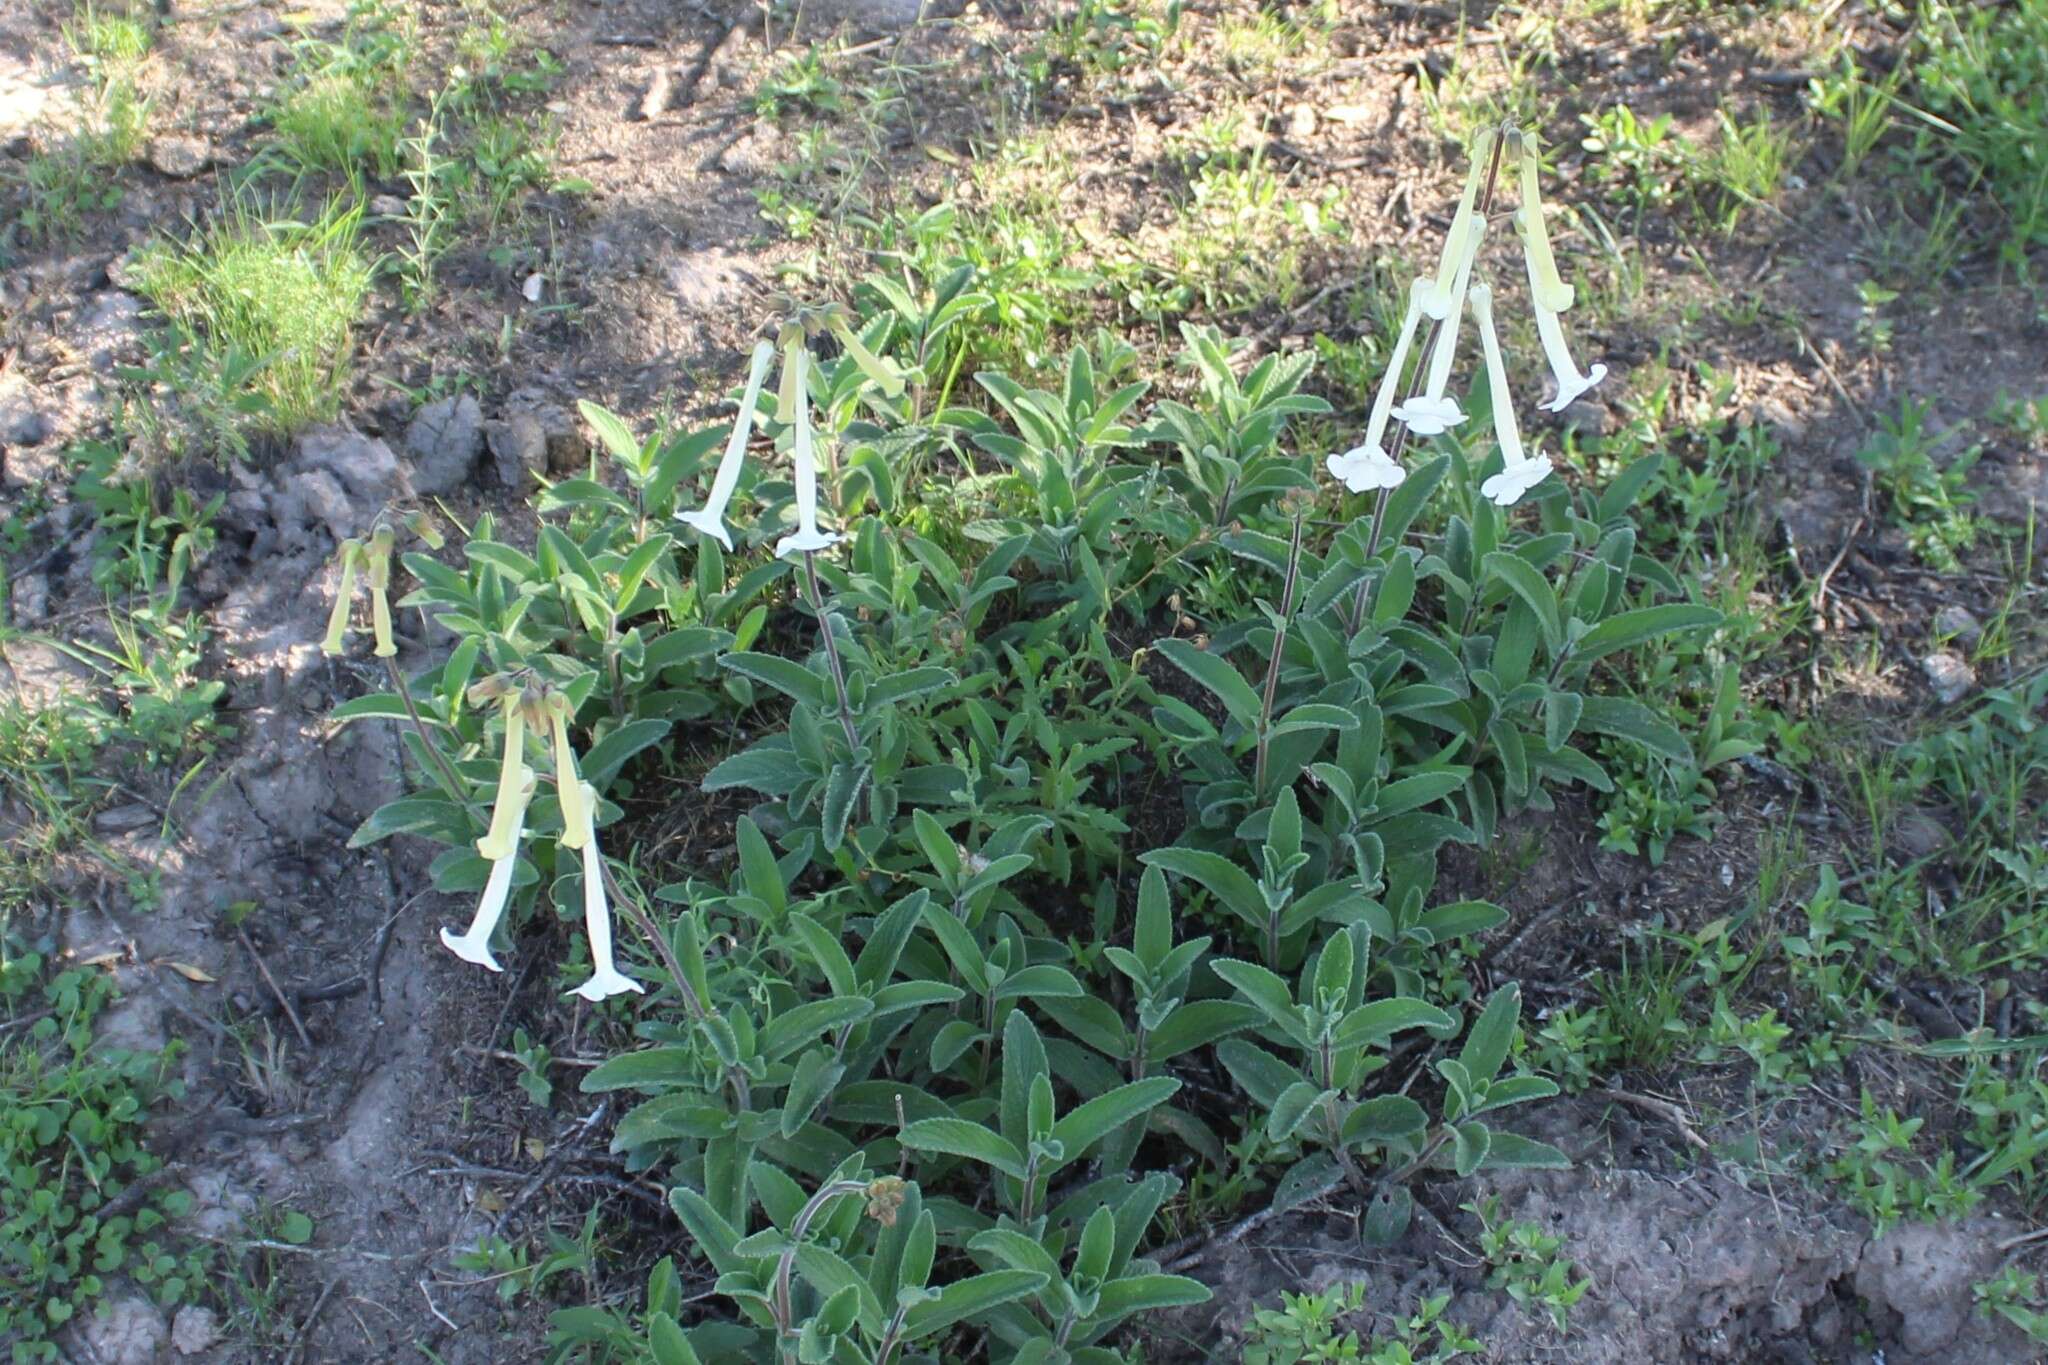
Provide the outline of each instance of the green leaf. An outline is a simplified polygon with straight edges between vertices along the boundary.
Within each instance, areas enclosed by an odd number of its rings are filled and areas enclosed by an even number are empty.
[[[1106,1325],[1138,1312],[1205,1303],[1211,1298],[1211,1289],[1192,1278],[1160,1273],[1126,1275],[1104,1285],[1098,1296],[1095,1310],[1089,1317],[1092,1324],[1098,1326]]]
[[[1642,703],[1627,698],[1588,696],[1584,700],[1580,729],[1632,741],[1659,755],[1681,763],[1691,763],[1693,756],[1691,745],[1682,733]]]
[[[943,1286],[936,1298],[917,1304],[905,1315],[904,1340],[913,1341],[946,1329],[962,1321],[979,1317],[1000,1306],[1036,1293],[1048,1283],[1048,1277],[1039,1273],[1016,1270],[999,1270],[957,1280]]]
[[[636,474],[641,472],[641,443],[633,437],[622,420],[604,408],[586,400],[578,400],[578,410],[613,457]]]
[[[958,1118],[931,1118],[911,1122],[903,1127],[898,1140],[904,1147],[966,1158],[991,1167],[1018,1180],[1025,1179],[1027,1166],[1022,1152],[1006,1138],[977,1123]]]
[[[1169,661],[1218,698],[1232,717],[1246,729],[1256,729],[1262,710],[1259,694],[1228,660],[1182,640],[1163,637],[1155,642],[1155,649]]]
[[[945,688],[957,682],[957,675],[944,667],[927,666],[907,670],[879,679],[869,685],[864,704],[864,713],[880,706],[894,705],[906,700]]]
[[[1308,1040],[1301,1036],[1302,1027],[1297,1006],[1285,981],[1275,973],[1258,964],[1236,959],[1216,959],[1210,965],[1218,977],[1241,992],[1254,1006],[1297,1042],[1305,1046]]]
[[[1181,1088],[1181,1081],[1172,1078],[1154,1077],[1129,1083],[1080,1105],[1056,1121],[1052,1131],[1053,1138],[1065,1145],[1062,1166],[1076,1160],[1095,1144],[1138,1116],[1167,1100]]]
[[[1519,985],[1510,983],[1495,991],[1485,1008],[1471,1026],[1459,1059],[1473,1080],[1482,1085],[1493,1080],[1507,1056],[1518,1022],[1521,1003]]]
[[[583,780],[601,793],[607,789],[615,776],[634,755],[666,738],[672,723],[664,719],[643,719],[628,722],[603,736],[583,756],[580,767]]]
[[[1491,1137],[1490,1146],[1484,1165],[1491,1169],[1569,1169],[1572,1163],[1560,1150],[1549,1144],[1506,1132],[1494,1131]]]
[[[747,651],[725,654],[719,661],[720,666],[758,681],[798,701],[820,706],[825,704],[826,680],[800,663],[774,655]]]
[[[1207,889],[1242,919],[1262,932],[1265,927],[1264,901],[1256,883],[1249,874],[1226,858],[1210,852],[1180,847],[1168,847],[1141,854],[1140,862],[1192,879]]]
[[[1554,653],[1562,646],[1560,611],[1555,591],[1541,573],[1518,555],[1495,551],[1484,558],[1483,565],[1488,574],[1501,580],[1535,612],[1548,648]]]
[[[661,1046],[614,1056],[587,1073],[581,1085],[583,1093],[596,1093],[628,1089],[654,1091],[695,1084],[698,1079],[693,1049],[673,1046]]]
[[[1362,1005],[1346,1014],[1333,1033],[1331,1045],[1339,1050],[1379,1043],[1396,1032],[1415,1028],[1446,1029],[1454,1024],[1453,1017],[1440,1009],[1414,997],[1393,997]]]
[[[873,1009],[873,1002],[863,997],[828,997],[801,1004],[779,1015],[766,1026],[760,1037],[760,1056],[769,1061],[777,1061],[813,1039],[866,1019]]]
[[[1692,604],[1672,604],[1636,609],[1615,614],[1597,624],[1582,637],[1573,649],[1573,663],[1584,664],[1614,651],[1630,648],[1662,635],[1682,630],[1719,625],[1723,619],[1722,613],[1710,607]]]

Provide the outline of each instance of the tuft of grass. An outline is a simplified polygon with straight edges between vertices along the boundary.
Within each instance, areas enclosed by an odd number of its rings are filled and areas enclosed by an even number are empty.
[[[405,125],[404,111],[396,103],[350,74],[331,72],[315,76],[289,95],[271,117],[283,153],[301,167],[352,174],[361,168],[380,178],[389,176],[397,168]]]
[[[2040,94],[2048,85],[2048,0],[2023,0],[1996,6],[1962,5],[1949,0],[1927,0],[1922,11],[1911,67],[1916,77],[1918,102],[1933,121],[1916,132],[1915,152],[1921,160],[1953,155],[2002,207],[2010,223],[2004,254],[2013,264],[2023,266],[2028,248],[2048,243],[2048,108]]]
[[[267,219],[240,203],[188,243],[159,239],[140,253],[136,271],[139,290],[155,304],[183,342],[223,370],[240,369],[250,393],[261,401],[255,425],[285,433],[332,416],[348,380],[353,333],[373,271],[356,242],[362,206],[335,200],[313,222]]]

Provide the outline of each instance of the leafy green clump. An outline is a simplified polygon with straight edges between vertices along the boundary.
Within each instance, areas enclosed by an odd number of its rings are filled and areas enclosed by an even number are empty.
[[[166,1220],[184,1214],[191,1198],[181,1190],[158,1190],[151,1179],[162,1165],[143,1145],[143,1127],[149,1108],[160,1097],[177,1098],[182,1086],[170,1074],[178,1046],[150,1054],[92,1047],[92,1023],[113,998],[113,985],[103,974],[87,969],[66,970],[42,981],[41,957],[29,953],[0,967],[0,985],[23,1027],[0,1047],[0,1088],[10,1099],[0,1123],[0,1336],[12,1341],[15,1361],[57,1360],[51,1334],[98,1302],[112,1277],[124,1275],[147,1287],[165,1306],[177,1303],[196,1287],[204,1267],[174,1246],[165,1233]],[[40,998],[40,1008],[24,1011],[25,1003]]]

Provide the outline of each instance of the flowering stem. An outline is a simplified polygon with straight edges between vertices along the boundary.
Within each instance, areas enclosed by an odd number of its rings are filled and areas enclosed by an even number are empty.
[[[442,781],[451,797],[461,802],[472,815],[476,814],[476,808],[469,795],[467,786],[458,778],[444,755],[428,733],[403,675],[394,656],[385,656],[384,661],[395,691],[398,695],[423,748],[437,767]]]
[[[837,701],[838,715],[850,750],[858,750],[859,743],[843,669],[835,638],[825,611],[821,588],[816,568],[814,551],[806,550],[804,554],[804,580],[809,602],[818,620]]]
[[[1480,222],[1484,222],[1490,213],[1498,184],[1506,136],[1497,136],[1494,141],[1477,215]],[[1422,396],[1427,386],[1426,365],[1422,359],[1433,353],[1440,332],[1452,319],[1434,320],[1423,345],[1418,352],[1417,368],[1408,394],[1410,402]],[[1378,551],[1391,489],[1383,488],[1378,491],[1364,557],[1369,566]],[[1369,594],[1374,579],[1369,576],[1361,578],[1355,593],[1347,631],[1354,636],[1364,624]],[[1404,452],[1409,432],[1405,422],[1394,432],[1389,457],[1398,465]]]
[[[710,1017],[709,1002],[698,997],[675,954],[672,946],[637,900],[627,895],[605,862],[599,859],[599,870],[609,890],[613,905],[633,921],[636,928],[654,947],[691,1016],[700,1021]],[[744,1070],[736,1066],[727,1069],[727,1078],[739,1109],[745,1111],[751,1108],[750,1086]]]
[[[1304,515],[1298,511],[1294,518],[1282,600],[1262,693],[1262,709],[1256,749],[1254,795],[1262,795],[1265,790],[1272,718],[1283,654],[1297,590],[1303,535]]]
[[[791,1299],[790,1280],[796,1254],[811,1223],[827,1204],[845,1195],[864,1193],[868,1187],[865,1182],[845,1180],[823,1186],[810,1199],[792,1222],[788,1235],[789,1243],[779,1259],[772,1300],[784,1362],[793,1365],[797,1358],[788,1340],[795,1332]]]

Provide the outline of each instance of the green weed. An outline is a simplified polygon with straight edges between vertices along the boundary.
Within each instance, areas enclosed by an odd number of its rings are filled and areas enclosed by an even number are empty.
[[[236,203],[187,243],[161,239],[145,247],[135,262],[137,288],[158,307],[180,345],[196,349],[202,364],[242,373],[244,389],[263,400],[255,422],[268,429],[287,433],[332,415],[349,380],[353,334],[371,278],[371,266],[355,244],[361,207],[336,200],[311,222],[263,217],[248,203]]]

